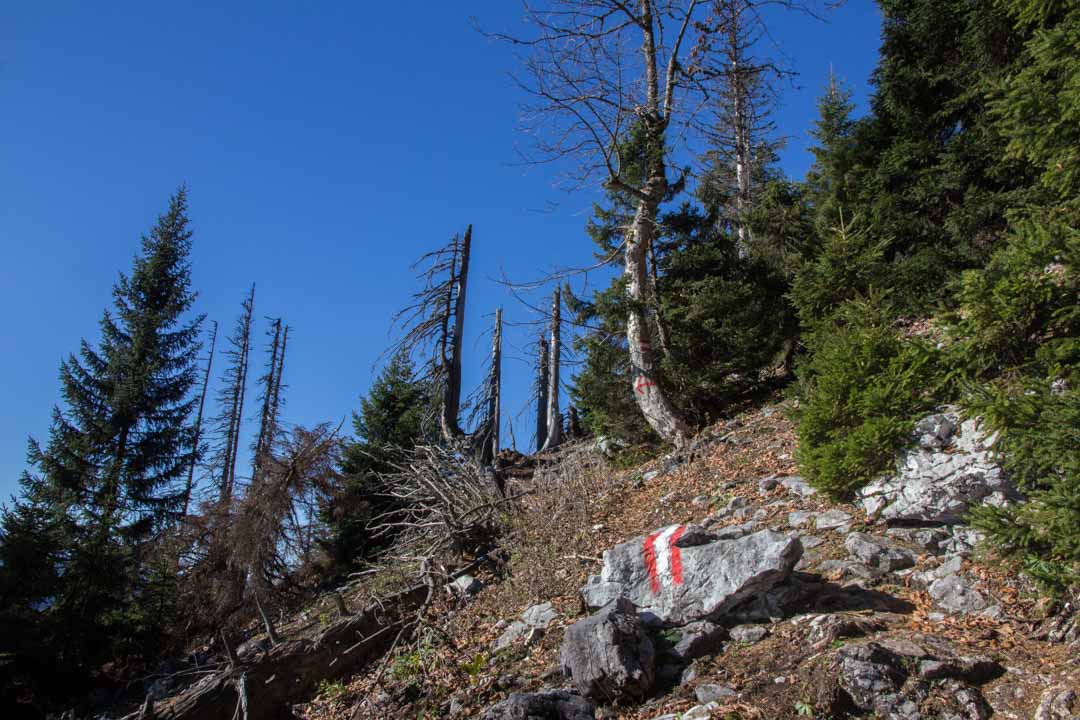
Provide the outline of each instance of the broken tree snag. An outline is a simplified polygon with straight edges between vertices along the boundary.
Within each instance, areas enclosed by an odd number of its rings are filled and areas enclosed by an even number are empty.
[[[558,446],[562,440],[562,418],[559,406],[561,342],[561,289],[557,286],[553,294],[551,316],[550,347],[547,399],[547,423],[546,440],[543,446],[544,450],[552,449]]]
[[[472,230],[469,224],[460,243],[460,250],[455,253],[456,261],[452,270],[454,274],[451,284],[453,288],[453,326],[449,333],[449,356],[445,373],[441,419],[442,432],[445,440],[450,441],[460,438],[463,434],[459,423],[463,337]]]
[[[629,304],[627,335],[631,365],[634,397],[646,420],[661,438],[678,446],[684,444],[690,434],[690,429],[669,403],[658,384],[658,373],[643,311],[647,304],[646,252],[652,242],[656,229],[655,224],[659,203],[667,186],[661,167],[659,176],[654,177],[648,186],[654,190],[640,201],[633,222],[626,235],[625,258],[626,291]]]
[[[185,486],[183,507],[181,518],[186,518],[189,511],[194,482],[194,474],[196,466],[200,459],[200,445],[202,434],[202,425],[206,399],[216,343],[218,323],[214,320],[211,337],[210,348],[196,419],[194,430],[193,449],[191,461]]]
[[[271,619],[265,611],[256,593],[255,600],[257,609],[264,623],[270,644],[273,646],[279,645],[281,641],[276,631],[273,623]]]
[[[502,308],[498,308],[496,313],[492,339],[492,349],[489,375],[484,392],[484,421],[480,431],[480,463],[485,467],[491,467],[499,450],[500,441],[501,389]]]
[[[547,436],[548,416],[549,352],[547,340],[542,335],[539,339],[538,366],[538,371],[536,388],[537,406],[536,437],[536,446],[537,452],[542,450],[546,442]]]

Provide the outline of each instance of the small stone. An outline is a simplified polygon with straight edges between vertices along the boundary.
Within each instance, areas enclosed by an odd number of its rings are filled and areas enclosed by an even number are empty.
[[[910,552],[890,545],[882,540],[869,534],[858,532],[853,532],[848,534],[845,540],[845,546],[852,555],[868,565],[875,567],[886,572],[912,567],[915,563],[915,558]]]
[[[703,507],[709,505],[709,498],[704,495],[700,495],[695,497],[691,500],[691,505],[698,507]]]
[[[711,702],[706,704],[695,706],[685,712],[680,716],[680,720],[708,720],[713,717],[713,712],[719,709],[719,704],[715,702]]]
[[[758,482],[758,489],[760,494],[764,495],[769,493],[777,487],[779,486],[779,481],[776,476],[767,476],[769,477],[761,478]]]
[[[705,684],[697,687],[695,691],[695,696],[699,703],[706,704],[712,702],[717,702],[726,699],[737,697],[737,693],[731,688],[725,685],[713,684]]]
[[[751,644],[758,642],[766,637],[769,632],[765,626],[759,625],[741,625],[731,629],[729,633],[732,639],[739,642]]]
[[[546,602],[534,605],[525,610],[521,617],[522,621],[531,627],[545,629],[558,617],[558,613],[553,609],[551,602]]]
[[[658,470],[652,470],[645,472],[642,476],[643,482],[650,482],[659,477],[662,473]]]
[[[851,515],[835,508],[816,515],[815,525],[816,529],[821,530],[846,528],[851,520]]]
[[[794,511],[789,513],[788,518],[788,524],[792,527],[800,527],[808,523],[812,519],[814,518],[815,513],[806,511]]]
[[[476,594],[482,589],[483,585],[480,581],[470,575],[462,575],[450,583],[448,587],[458,594],[464,596],[471,596]]]
[[[811,486],[799,476],[791,476],[778,479],[778,483],[784,487],[789,492],[804,497],[808,497],[816,494],[817,490]]]

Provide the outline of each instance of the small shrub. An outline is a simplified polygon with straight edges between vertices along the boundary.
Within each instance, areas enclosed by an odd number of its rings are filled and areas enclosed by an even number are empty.
[[[317,693],[320,696],[328,700],[338,700],[347,693],[347,688],[341,680],[332,681],[325,679],[319,683]]]
[[[799,435],[798,458],[800,469],[810,484],[835,498],[845,498],[892,464],[896,451],[909,436],[914,416],[940,402],[946,379],[933,349],[916,339],[901,339],[894,330],[890,309],[880,294],[846,302],[832,319],[817,326],[806,339],[812,354],[799,368],[799,408],[795,411]]]
[[[461,664],[462,671],[471,678],[477,677],[486,665],[487,661],[487,657],[482,653],[477,653],[472,659]]]

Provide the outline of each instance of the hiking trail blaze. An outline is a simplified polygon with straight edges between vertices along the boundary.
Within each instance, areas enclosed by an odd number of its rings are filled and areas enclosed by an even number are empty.
[[[658,594],[669,577],[672,585],[679,585],[683,584],[681,552],[676,544],[685,531],[685,525],[674,525],[660,530],[647,536],[643,544],[643,555],[649,578],[651,589],[654,594]]]

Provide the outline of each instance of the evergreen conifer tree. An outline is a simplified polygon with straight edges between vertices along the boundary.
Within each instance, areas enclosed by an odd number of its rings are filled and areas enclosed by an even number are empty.
[[[161,649],[161,628],[170,620],[149,604],[154,539],[182,509],[187,469],[196,450],[191,416],[198,399],[190,395],[196,382],[201,318],[188,315],[196,295],[191,288],[189,257],[191,242],[185,189],[181,188],[170,200],[169,207],[143,241],[130,274],[121,274],[113,289],[113,307],[102,316],[98,346],[84,340],[78,353],[60,363],[62,406],[54,409],[48,443],[30,442],[30,468],[22,478],[23,497],[3,514],[0,554],[4,561],[2,595],[5,622],[17,617],[29,622],[3,638],[18,659],[29,641],[52,655],[52,661],[76,673],[84,673],[121,645],[153,652]]]

